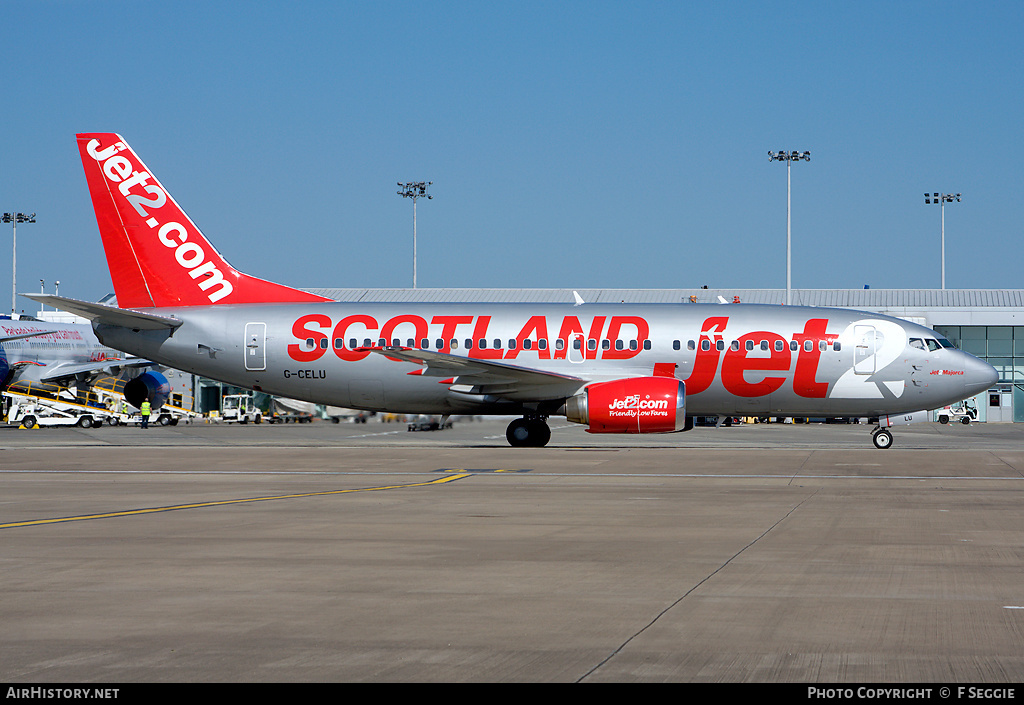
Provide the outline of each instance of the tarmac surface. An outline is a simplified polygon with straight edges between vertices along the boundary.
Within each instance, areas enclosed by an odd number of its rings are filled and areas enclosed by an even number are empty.
[[[1014,683],[1024,678],[1024,424],[920,425],[896,428],[893,449],[875,450],[865,425],[747,425],[654,436],[598,436],[554,418],[551,444],[545,449],[511,449],[504,440],[505,421],[457,422],[451,430],[413,433],[402,424],[180,425],[176,427],[0,430],[0,680],[10,683],[385,681],[609,682],[616,681]]]

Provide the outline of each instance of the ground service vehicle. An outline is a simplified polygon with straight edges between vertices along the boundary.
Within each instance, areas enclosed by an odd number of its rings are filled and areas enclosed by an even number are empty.
[[[965,425],[977,420],[978,416],[978,410],[976,402],[972,399],[966,399],[939,410],[937,414],[937,420],[942,424],[958,421]]]
[[[235,395],[225,395],[222,399],[221,421],[226,422],[235,422],[245,424],[252,422],[258,424],[262,422],[262,411],[255,406],[252,394],[237,394]]]

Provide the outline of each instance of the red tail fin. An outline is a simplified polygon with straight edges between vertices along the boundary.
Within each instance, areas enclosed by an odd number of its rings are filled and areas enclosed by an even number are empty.
[[[77,134],[78,143],[118,303],[122,308],[139,308],[248,303],[328,301],[322,297],[240,273],[225,261],[121,137],[114,133]]]

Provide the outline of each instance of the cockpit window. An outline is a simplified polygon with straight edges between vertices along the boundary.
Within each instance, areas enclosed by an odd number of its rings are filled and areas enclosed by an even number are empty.
[[[941,346],[939,345],[938,341],[928,338],[930,339],[925,339],[926,344],[929,351],[934,351],[939,350]]]
[[[909,343],[911,347],[916,349],[925,350],[925,346],[923,340],[919,338],[910,338]]]
[[[941,337],[937,339],[940,346],[944,348],[955,349],[955,346],[947,339]]]

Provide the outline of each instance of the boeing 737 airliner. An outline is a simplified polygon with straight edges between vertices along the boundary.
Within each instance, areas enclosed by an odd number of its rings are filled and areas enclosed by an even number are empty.
[[[872,439],[879,449],[892,445],[890,426],[926,419],[926,412],[986,390],[998,380],[993,367],[955,348],[934,330],[903,320],[855,310],[736,304],[572,305],[516,303],[344,304],[233,270],[123,139],[115,133],[78,134],[78,143],[119,307],[33,294],[32,299],[89,317],[102,343],[181,370],[284,397],[365,410],[437,414],[516,414],[505,435],[513,446],[544,446],[551,438],[546,418],[561,415],[595,433],[656,433],[688,430],[694,416],[722,415],[879,417]]]

